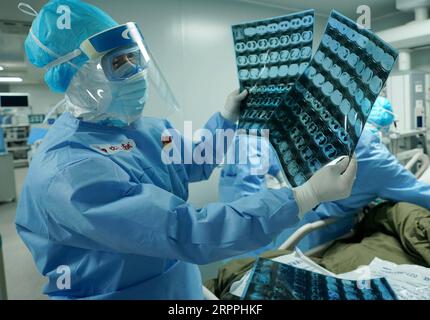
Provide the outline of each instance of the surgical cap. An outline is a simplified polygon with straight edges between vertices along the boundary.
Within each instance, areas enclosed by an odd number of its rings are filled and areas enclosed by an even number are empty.
[[[394,122],[395,118],[391,104],[387,98],[383,97],[378,97],[375,103],[369,116],[368,120],[371,124],[375,125],[380,128],[384,127],[388,127]]]
[[[98,8],[78,0],[51,0],[43,7],[33,22],[30,32],[35,36],[29,34],[25,42],[25,49],[29,62],[39,68],[45,67],[50,63],[59,58],[79,48],[80,44],[85,40],[98,33],[118,25],[110,16]],[[69,62],[71,63],[63,63],[55,66],[49,67],[45,74],[45,81],[51,90],[55,92],[65,92],[67,89],[71,80],[77,71],[89,58],[82,54]],[[65,15],[64,8],[70,12],[70,28],[62,28],[61,22]],[[42,49],[41,44],[49,50]],[[60,28],[56,25],[59,24]]]

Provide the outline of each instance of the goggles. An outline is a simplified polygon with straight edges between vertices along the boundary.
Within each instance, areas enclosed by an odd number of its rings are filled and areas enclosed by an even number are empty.
[[[105,76],[108,81],[115,82],[127,80],[132,77],[141,72],[146,72],[150,83],[150,98],[145,108],[151,110],[149,115],[153,116],[166,117],[172,113],[180,110],[179,105],[168,84],[149,50],[139,29],[135,23],[130,22],[104,31],[93,36],[82,42],[79,48],[61,57],[53,55],[58,58],[44,67],[48,69],[63,63],[67,63],[75,65],[70,61],[79,56],[84,55],[90,60],[96,60],[100,61],[98,68],[103,70]],[[157,92],[158,97],[165,103],[160,103],[160,99],[151,99],[151,91]],[[49,52],[52,50],[45,47],[33,34],[32,36],[39,45]],[[151,108],[151,100],[157,101],[155,105]]]

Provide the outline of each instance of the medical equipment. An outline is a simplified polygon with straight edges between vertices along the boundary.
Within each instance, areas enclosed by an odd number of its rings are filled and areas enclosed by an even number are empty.
[[[29,124],[42,124],[44,122],[45,118],[45,114],[32,114],[28,115],[28,120]]]
[[[423,71],[413,70],[411,71],[399,71],[393,74],[388,78],[386,86],[387,97],[390,101],[393,107],[394,112],[397,116],[396,121],[396,129],[400,134],[414,131],[414,130],[426,128],[427,95],[430,88],[429,77],[430,75]]]
[[[279,105],[284,94],[290,89],[301,73],[305,70],[311,59],[314,21],[314,10],[308,10],[285,16],[250,22],[233,26],[232,28],[239,79],[241,89],[247,89],[249,93],[248,97],[242,105],[239,128],[246,129],[258,129],[270,118],[275,108]]]
[[[424,153],[429,154],[427,140],[427,129],[417,129],[409,132],[399,133],[395,132],[391,132],[388,137],[383,137],[382,141],[389,149],[400,161],[406,157],[407,157],[410,152],[413,152],[414,149],[421,149]]]
[[[0,93],[0,107],[3,108],[23,108],[28,107],[30,106],[29,101],[29,96],[31,96],[27,93]]]
[[[270,139],[278,154],[288,180],[294,186],[302,185],[321,167],[342,155],[352,155],[374,103],[380,92],[393,66],[398,54],[396,50],[381,40],[373,33],[360,27],[353,21],[332,10],[319,48],[309,66],[284,98],[282,103],[267,123],[267,127],[271,130]]]
[[[398,160],[400,161],[405,160],[403,161],[408,160],[405,164],[405,169],[406,169],[412,172],[415,176],[420,177],[422,176],[430,165],[430,160],[428,155],[424,153],[422,149],[414,149],[407,152],[400,154],[401,157],[397,156]]]
[[[29,147],[27,144],[28,135],[30,130],[30,125],[19,124],[15,125],[9,124],[11,125],[0,125],[4,132],[4,139],[6,146],[6,151],[12,155],[13,155],[14,160],[13,160],[15,167],[20,167],[28,165],[28,153]]]

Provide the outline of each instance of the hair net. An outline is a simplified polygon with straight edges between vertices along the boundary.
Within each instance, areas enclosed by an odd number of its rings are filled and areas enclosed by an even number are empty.
[[[378,97],[376,101],[368,118],[368,122],[378,128],[386,128],[390,126],[395,120],[395,116],[391,104],[387,98],[383,97]]]
[[[84,40],[98,33],[118,25],[110,16],[101,10],[93,6],[78,0],[51,0],[43,7],[34,20],[29,34],[25,42],[25,48],[28,59],[30,63],[40,68],[46,67],[45,80],[51,90],[57,92],[65,92],[67,89],[72,78],[78,70],[88,59],[85,55],[81,55],[68,62],[53,66],[48,66],[51,62],[76,50]],[[70,28],[67,28],[69,25],[63,23],[70,11]]]

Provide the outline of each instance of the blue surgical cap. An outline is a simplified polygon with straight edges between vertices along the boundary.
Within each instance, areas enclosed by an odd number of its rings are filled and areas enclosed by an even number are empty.
[[[43,7],[35,19],[32,24],[31,31],[35,37],[29,34],[25,42],[25,49],[29,62],[39,68],[45,67],[50,63],[58,58],[70,53],[79,48],[80,44],[85,40],[94,35],[118,25],[116,21],[107,14],[98,8],[78,0],[51,0]],[[65,92],[67,89],[71,80],[77,71],[89,58],[82,54],[69,62],[71,63],[63,63],[49,68],[45,74],[45,81],[51,90],[55,92]],[[64,12],[65,7],[70,14],[70,28],[58,28],[57,23],[61,25],[62,19],[68,14]],[[38,41],[51,52],[47,52],[39,46]]]
[[[369,116],[368,121],[379,128],[384,128],[388,127],[394,122],[395,118],[391,104],[387,98],[383,97],[378,97],[375,103]]]

